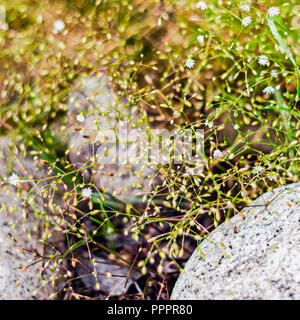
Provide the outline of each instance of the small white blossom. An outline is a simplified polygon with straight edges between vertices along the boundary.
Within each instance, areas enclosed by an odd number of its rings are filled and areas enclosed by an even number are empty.
[[[276,91],[273,87],[269,86],[265,88],[265,90],[264,88],[262,92],[265,94],[272,94]]]
[[[205,122],[205,126],[209,126],[207,127],[212,128],[213,126],[213,122],[211,122],[207,120]]]
[[[272,71],[271,69],[271,77],[276,78],[278,77],[278,73],[277,70],[273,69]]]
[[[177,118],[180,116],[180,112],[176,111],[174,111],[173,115],[176,119]]]
[[[255,166],[253,169],[253,173],[255,174],[259,174],[263,169],[263,167],[261,166]]]
[[[271,181],[272,181],[277,178],[278,175],[275,173],[273,172],[269,174],[268,177]]]
[[[199,35],[197,38],[198,43],[203,44],[204,42],[204,36],[203,35]]]
[[[207,6],[205,2],[201,1],[200,1],[196,4],[196,8],[202,10],[206,10],[207,8]]]
[[[14,186],[17,186],[18,185],[20,181],[18,175],[14,173],[8,178],[9,185],[10,184]]]
[[[220,150],[216,149],[213,153],[213,158],[216,159],[223,158],[224,156],[224,155]]]
[[[240,8],[241,10],[245,12],[249,12],[250,10],[250,9],[249,5],[242,5]]]
[[[272,7],[268,9],[268,15],[271,17],[276,16],[280,14],[280,9],[277,7]]]
[[[162,24],[162,20],[161,15],[158,19],[157,24],[159,26],[163,25]]]
[[[268,66],[269,64],[269,59],[266,55],[262,55],[258,57],[258,63],[263,66]]]
[[[58,32],[63,31],[65,27],[65,23],[61,20],[57,20],[53,23],[54,29]]]
[[[186,68],[190,69],[194,67],[195,63],[195,60],[191,58],[188,58],[185,63]]]
[[[190,223],[191,226],[194,226],[195,224],[194,220],[191,220]]]
[[[251,24],[252,20],[253,19],[249,16],[245,17],[242,21],[242,25],[246,27],[250,24]]]
[[[81,194],[83,198],[91,198],[92,194],[92,189],[89,187],[85,187],[87,188],[82,189]]]
[[[76,117],[77,122],[81,123],[82,122],[86,119],[85,118],[83,114],[78,114]]]

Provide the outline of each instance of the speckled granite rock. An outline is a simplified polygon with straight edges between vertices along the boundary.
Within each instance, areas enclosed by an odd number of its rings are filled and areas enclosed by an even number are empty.
[[[7,234],[10,233],[18,240],[19,244],[28,249],[37,248],[38,244],[34,239],[30,240],[28,238],[28,226],[24,225],[21,225],[18,219],[22,213],[22,209],[20,205],[13,202],[16,195],[10,186],[6,191],[0,191],[0,202],[3,202],[10,206],[17,208],[17,212],[9,213],[6,211],[0,213],[0,300],[18,300],[43,299],[43,291],[41,291],[34,296],[34,291],[41,286],[41,281],[38,277],[40,273],[39,265],[32,266],[26,271],[22,271],[16,267],[29,265],[33,260],[31,256],[23,253],[18,253],[18,247],[13,242]],[[13,223],[16,223],[16,229],[11,228]],[[16,286],[19,280],[20,280],[20,284]]]
[[[268,299],[293,300],[300,299],[300,182],[275,189],[275,194],[268,192],[257,199],[243,212],[245,221],[240,214],[231,218],[228,226],[223,223],[212,232],[209,241],[205,239],[198,248],[205,254],[205,259],[200,258],[200,251],[196,249],[186,265],[173,290],[171,299],[178,300],[196,299],[200,300],[217,299],[236,299],[240,300],[259,299],[270,300]],[[264,204],[268,201],[270,202],[266,211]],[[235,224],[237,228],[237,233],[233,233]]]
[[[22,201],[17,195],[16,188],[4,183],[0,190],[0,282],[0,300],[19,300],[44,299],[48,297],[47,291],[41,290],[35,293],[34,291],[41,287],[42,282],[39,276],[41,272],[39,268],[40,264],[33,265],[26,271],[17,268],[21,266],[23,267],[32,263],[34,259],[31,255],[18,252],[19,248],[8,235],[10,232],[22,247],[30,250],[34,249],[39,252],[40,244],[35,237],[34,222],[29,219],[24,219]],[[8,174],[8,164],[12,158],[13,164],[18,160],[3,150],[8,148],[9,141],[6,139],[0,139],[0,167],[1,177],[5,179]],[[15,172],[19,173],[16,169]]]

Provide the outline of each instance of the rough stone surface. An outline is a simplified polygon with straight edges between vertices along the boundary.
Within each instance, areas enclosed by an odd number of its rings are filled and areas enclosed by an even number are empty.
[[[27,249],[32,249],[37,247],[36,240],[28,240],[28,230],[26,230],[26,225],[20,225],[20,221],[18,219],[22,212],[21,208],[19,204],[13,205],[18,211],[13,213],[3,212],[0,213],[0,300],[17,300],[42,299],[41,291],[35,296],[33,292],[41,286],[41,280],[37,277],[40,273],[38,265],[31,266],[26,272],[17,268],[20,266],[26,266],[33,262],[32,256],[18,252],[18,247],[13,242],[8,235],[9,232],[17,239],[18,243]],[[0,195],[0,201],[12,206],[12,199],[16,196],[13,190],[7,190],[7,193],[1,192]],[[16,223],[16,229],[11,228],[13,223]],[[19,285],[17,287],[18,281],[20,281]]]
[[[17,240],[19,245],[29,250],[36,250],[40,253],[40,244],[37,240],[37,235],[34,229],[35,222],[28,217],[24,220],[22,201],[20,197],[17,197],[17,189],[5,183],[0,190],[0,286],[0,300],[21,300],[44,299],[48,298],[47,290],[37,290],[42,286],[42,282],[39,276],[41,273],[40,268],[40,264],[36,264],[31,266],[25,271],[18,268],[27,266],[35,261],[32,255],[19,252],[19,248],[10,237],[9,232]],[[21,176],[25,176],[17,170],[15,163],[20,160],[10,154],[8,150],[9,141],[6,139],[0,139],[0,146],[1,155],[0,160],[0,167],[1,177],[5,180],[10,173],[8,169],[12,160],[12,165],[14,172]]]
[[[243,211],[245,219],[239,214],[231,218],[228,226],[224,223],[217,227],[208,238],[204,240],[192,255],[176,283],[172,293],[171,299],[175,300],[188,299],[206,300],[229,299],[247,300],[256,299],[300,300],[300,182],[289,185],[275,189],[275,194],[267,192],[256,200]],[[204,252],[205,258],[201,258],[200,252]],[[237,228],[237,233],[233,232],[235,224]],[[265,209],[268,200],[269,202]]]
[[[106,259],[92,255],[91,258],[95,260],[95,264],[85,260],[82,264],[78,264],[76,269],[86,287],[94,290],[99,291],[99,290],[107,295],[118,295],[122,294],[123,290],[127,290],[130,286],[141,274],[133,269],[130,273],[130,277],[127,279],[130,269],[124,266],[120,266]],[[100,285],[100,289],[97,289],[96,284],[96,278],[94,274],[95,270],[97,274],[97,279]],[[87,253],[83,255],[88,259],[89,257]]]

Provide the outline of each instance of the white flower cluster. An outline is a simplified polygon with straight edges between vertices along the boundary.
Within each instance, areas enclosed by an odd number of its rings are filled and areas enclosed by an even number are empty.
[[[250,24],[251,24],[252,20],[253,19],[249,16],[248,16],[244,18],[243,17],[242,24],[242,25],[246,27]]]
[[[213,158],[216,159],[223,158],[224,156],[224,154],[218,149],[216,149],[213,153]]]
[[[265,90],[264,88],[262,92],[265,94],[272,94],[277,90],[273,88],[274,87],[269,86],[265,88]]]
[[[17,174],[15,173],[14,173],[9,177],[8,178],[8,183],[14,186],[17,186],[20,182],[20,180]]]
[[[278,72],[274,69],[270,71],[272,72],[270,73],[271,77],[276,78],[278,77]]]
[[[259,174],[262,170],[263,172],[263,167],[261,166],[255,166],[252,171],[254,175],[255,174]]]
[[[85,198],[91,198],[92,194],[92,189],[89,187],[85,187],[87,188],[83,188],[81,192],[82,197]]]
[[[258,57],[258,63],[263,66],[268,66],[270,62],[269,63],[269,59],[266,55],[262,55]]]
[[[197,38],[198,43],[203,44],[204,42],[204,36],[203,35],[199,35]]]
[[[205,126],[207,126],[211,129],[213,126],[213,122],[212,122],[208,120],[205,121]]]
[[[201,1],[200,1],[196,4],[196,8],[202,10],[203,11],[207,9],[207,6],[205,2]]]
[[[54,29],[58,32],[60,32],[64,30],[65,28],[65,23],[61,20],[56,20],[53,24]]]
[[[280,9],[277,7],[272,7],[268,9],[268,15],[271,17],[276,16],[280,14]]]
[[[188,58],[185,63],[186,68],[191,69],[193,68],[195,64],[195,60],[191,58]]]
[[[250,9],[249,5],[242,5],[241,4],[240,9],[245,12],[249,12],[250,10]]]
[[[82,114],[78,114],[76,117],[77,122],[82,123],[85,119],[84,115]]]

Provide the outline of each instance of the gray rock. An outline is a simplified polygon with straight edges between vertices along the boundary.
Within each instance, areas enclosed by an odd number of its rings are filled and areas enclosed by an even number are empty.
[[[38,235],[35,229],[36,220],[29,216],[24,216],[25,211],[22,202],[22,195],[18,197],[17,188],[4,182],[0,190],[0,292],[0,300],[17,300],[46,299],[51,293],[45,285],[43,285],[40,268],[42,263],[32,264],[36,259],[32,254],[19,252],[20,246],[28,250],[40,252],[40,244],[38,240]],[[33,161],[26,160],[22,161],[17,156],[11,149],[13,148],[8,139],[0,139],[0,154],[1,152],[0,162],[1,178],[5,181],[9,175],[9,166],[12,165],[13,171],[21,177],[25,177],[34,166]],[[10,238],[9,233],[17,240],[18,245]],[[31,265],[26,271],[18,267],[25,267]]]
[[[211,233],[211,237],[206,238],[195,251],[187,263],[176,283],[171,296],[172,300],[191,299],[206,300],[225,299],[230,300],[235,299],[242,300],[257,299],[300,300],[300,182],[275,189],[275,194],[268,192],[261,196],[244,210],[245,219],[239,214],[231,218],[228,226],[224,223],[219,226]],[[204,260],[200,255],[200,251],[205,255]],[[236,225],[237,233],[233,232]]]
[[[77,264],[76,269],[86,287],[94,290],[99,291],[100,290],[106,294],[117,295],[121,295],[124,289],[124,293],[130,286],[140,275],[137,271],[133,269],[130,273],[130,277],[126,280],[130,270],[128,267],[115,264],[109,260],[105,259],[92,255],[91,258],[94,259],[95,263],[89,261],[85,261],[81,264]],[[96,288],[96,277],[99,284],[100,284],[100,288]],[[89,257],[87,253],[83,255],[88,259]]]
[[[9,233],[13,235],[21,246],[30,250],[38,248],[40,247],[35,239],[29,239],[30,230],[33,227],[21,222],[23,220],[19,218],[22,216],[22,207],[17,199],[15,202],[16,194],[12,187],[7,187],[6,190],[0,190],[0,203],[2,203],[2,209],[4,203],[13,208],[17,208],[16,212],[9,213],[8,210],[3,210],[0,214],[0,300],[18,300],[41,299],[45,298],[43,290],[39,291],[36,295],[34,291],[41,287],[42,282],[39,276],[41,273],[39,269],[40,264],[34,265],[30,267],[25,271],[18,268],[26,266],[30,264],[34,261],[33,257],[29,254],[18,252],[19,248],[8,235]],[[11,228],[14,223],[16,228]]]

